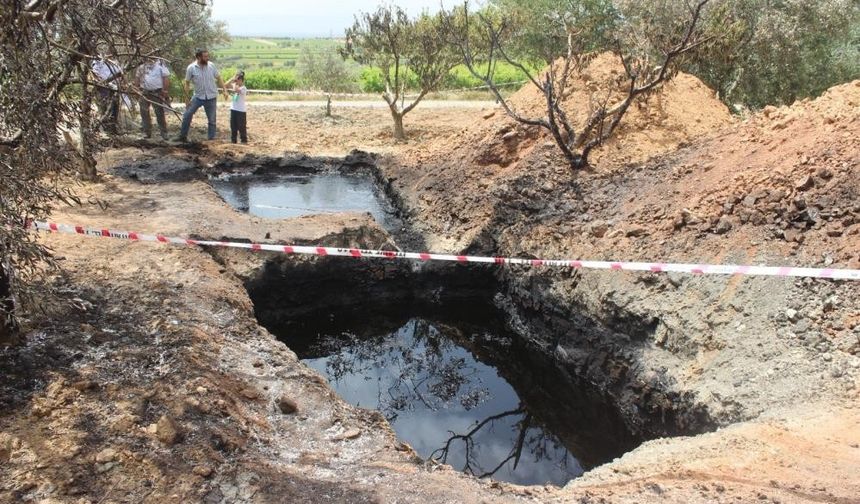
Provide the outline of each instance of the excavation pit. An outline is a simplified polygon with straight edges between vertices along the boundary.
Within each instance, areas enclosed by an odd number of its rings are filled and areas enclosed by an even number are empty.
[[[320,372],[342,398],[356,406],[382,412],[400,439],[411,445],[422,458],[438,460],[474,476],[527,485],[563,485],[586,470],[610,461],[637,446],[643,439],[629,431],[609,397],[571,377],[506,326],[507,316],[493,305],[498,290],[491,270],[458,265],[453,267],[403,265],[373,261],[346,261],[335,259],[290,260],[280,258],[271,260],[255,279],[247,283],[259,321],[297,354],[308,366]]]

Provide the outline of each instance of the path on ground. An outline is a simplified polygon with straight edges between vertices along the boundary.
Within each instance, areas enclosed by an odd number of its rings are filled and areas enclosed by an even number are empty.
[[[420,102],[419,107],[437,109],[479,109],[492,108],[496,107],[496,103],[492,101],[448,100],[429,100]],[[254,107],[289,108],[325,108],[326,102],[322,100],[314,100],[310,101],[298,100],[295,101],[289,100],[287,101],[250,101],[249,106]],[[333,101],[333,108],[357,108],[380,109],[387,109],[388,105],[382,100],[360,100],[356,101]],[[179,104],[174,108],[181,109],[183,105]],[[220,105],[226,106],[228,102],[221,102]]]

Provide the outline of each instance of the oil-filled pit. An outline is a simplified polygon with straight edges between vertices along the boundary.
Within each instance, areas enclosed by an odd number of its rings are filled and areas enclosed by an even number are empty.
[[[641,438],[629,431],[613,404],[596,390],[568,378],[551,362],[508,329],[505,314],[492,304],[499,290],[491,270],[462,266],[413,268],[409,265],[337,260],[301,260],[275,258],[247,285],[259,320],[312,367],[328,378],[330,384],[345,400],[357,406],[381,411],[399,436],[426,459],[432,458],[472,475],[523,484],[563,484],[591,468],[614,459],[639,444]]]
[[[650,331],[649,321],[623,320],[612,330],[582,315],[533,309],[544,298],[540,281],[519,282],[515,271],[494,266],[422,264],[387,261],[271,256],[244,278],[258,321],[291,348],[307,365],[323,374],[341,398],[359,407],[378,410],[387,418],[400,439],[410,444],[422,458],[439,461],[472,475],[521,484],[563,484],[590,469],[619,457],[645,440],[661,436],[701,432],[710,426],[705,413],[685,410],[686,402],[663,394],[658,385],[634,383],[624,377],[641,333]],[[396,238],[415,242],[370,166],[359,170],[313,169],[269,164],[209,179],[225,201],[239,210],[269,219],[329,212],[368,212]],[[579,345],[574,357],[560,345]],[[620,325],[630,337],[619,337]]]

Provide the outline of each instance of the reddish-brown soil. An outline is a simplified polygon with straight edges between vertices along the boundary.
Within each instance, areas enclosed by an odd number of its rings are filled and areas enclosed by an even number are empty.
[[[781,280],[685,278],[589,273],[561,279],[530,271],[522,278],[542,281],[548,293],[603,323],[620,313],[657,320],[659,329],[635,351],[644,381],[658,374],[708,412],[721,429],[701,436],[654,440],[560,489],[515,487],[471,480],[449,469],[424,466],[377,415],[348,406],[254,320],[252,306],[237,275],[260,257],[214,256],[205,251],[62,236],[44,238],[62,259],[64,272],[48,279],[72,305],[46,302],[47,312],[32,317],[25,347],[0,351],[0,502],[89,503],[132,502],[860,502],[860,492],[860,289],[856,285]],[[383,110],[343,109],[334,121],[308,109],[252,108],[248,116],[253,145],[233,146],[222,142],[227,114],[221,113],[222,139],[194,154],[202,164],[246,153],[280,154],[286,151],[341,155],[355,148],[384,153],[383,173],[411,211],[413,224],[433,249],[567,257],[773,263],[857,268],[860,261],[860,81],[834,88],[821,98],[735,122],[700,82],[684,75],[631,114],[620,138],[596,153],[593,169],[572,174],[545,134],[516,126],[498,110],[420,109],[406,119],[413,137],[406,145],[389,142],[390,120]],[[102,182],[80,188],[82,197],[105,204],[57,210],[54,220],[174,234],[377,246],[388,238],[364,216],[335,215],[274,222],[235,213],[204,182],[142,184],[106,174]],[[110,154],[99,165],[104,170],[121,159],[189,155],[183,151],[127,148]],[[597,58],[582,86],[614,77],[613,63]],[[298,414],[283,414],[275,403],[285,397],[299,404]],[[514,99],[521,108],[540,111],[526,90]],[[570,107],[588,100],[577,94]]]

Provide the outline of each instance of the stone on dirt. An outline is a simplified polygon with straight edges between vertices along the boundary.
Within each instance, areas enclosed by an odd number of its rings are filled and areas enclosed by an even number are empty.
[[[155,433],[159,441],[160,441],[167,446],[171,446],[177,443],[182,435],[179,427],[174,420],[165,415],[157,421]]]
[[[601,221],[597,221],[592,223],[589,227],[589,229],[592,235],[597,238],[602,238],[606,235],[609,230],[609,225],[606,223]]]
[[[795,184],[795,188],[799,191],[806,191],[812,189],[815,185],[814,179],[809,175],[800,180]]]
[[[732,222],[727,216],[723,215],[720,218],[717,224],[714,229],[715,234],[725,234],[732,230],[733,226]]]
[[[241,390],[242,396],[249,400],[255,400],[260,398],[260,392],[250,387],[247,387]]]
[[[212,468],[206,465],[196,466],[193,470],[194,474],[204,478],[207,478],[211,476],[213,472]]]
[[[99,464],[104,464],[115,461],[118,455],[115,449],[111,448],[106,448],[97,454],[95,459]]]
[[[334,438],[335,441],[340,441],[353,439],[358,438],[361,434],[361,430],[354,428],[352,428],[339,435]]]
[[[7,462],[11,459],[11,455],[13,451],[14,447],[14,439],[11,435],[4,433],[0,433],[0,463]]]
[[[298,410],[298,406],[296,402],[290,398],[286,396],[281,396],[276,402],[279,409],[283,414],[288,415],[296,413]]]
[[[648,232],[644,227],[634,226],[629,228],[626,232],[627,237],[635,238],[642,237],[648,235]]]

